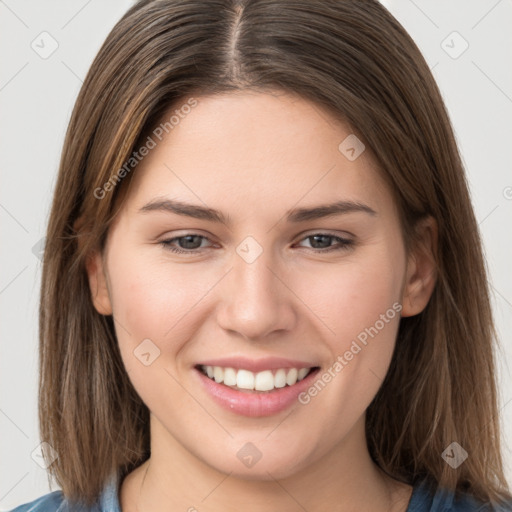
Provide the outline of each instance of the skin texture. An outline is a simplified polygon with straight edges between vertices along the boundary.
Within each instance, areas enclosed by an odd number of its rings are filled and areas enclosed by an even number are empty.
[[[287,93],[240,92],[196,98],[199,104],[147,155],[135,171],[126,201],[110,230],[105,251],[92,254],[87,265],[92,296],[97,312],[114,316],[123,361],[136,390],[151,412],[151,458],[125,478],[121,490],[122,512],[179,510],[222,511],[372,510],[377,511],[405,511],[412,489],[387,477],[370,459],[364,433],[365,411],[380,387],[391,360],[400,317],[392,318],[308,405],[295,404],[280,414],[250,419],[220,408],[200,386],[194,365],[203,360],[219,357],[242,356],[257,359],[272,356],[310,361],[324,372],[363,330],[373,325],[395,303],[402,304],[402,317],[418,314],[427,304],[435,283],[432,258],[437,233],[434,221],[425,222],[420,232],[426,250],[405,251],[397,210],[391,194],[376,167],[368,148],[352,162],[337,147],[353,130],[310,102]],[[138,212],[143,205],[158,197],[175,199],[220,210],[230,219],[229,225],[164,212]],[[287,210],[335,202],[341,200],[357,201],[371,207],[377,215],[355,212],[295,224],[284,221]],[[201,235],[194,254],[175,254],[158,242],[189,234]],[[249,265],[235,250],[247,236],[253,236],[264,252]],[[160,356],[147,367],[132,352],[148,337],[160,350]],[[263,455],[253,467],[246,467],[237,457],[238,450],[251,441]],[[336,237],[320,243],[307,237],[325,233],[354,241],[353,245],[325,253],[323,247],[338,247]],[[172,245],[187,250],[177,239]]]

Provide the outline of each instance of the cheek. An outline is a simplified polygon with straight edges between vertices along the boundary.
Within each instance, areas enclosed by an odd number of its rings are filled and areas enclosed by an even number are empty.
[[[394,285],[375,282],[377,275],[360,274],[352,272],[344,278],[342,284],[347,286],[346,293],[340,291],[331,295],[331,302],[325,304],[329,309],[329,315],[323,315],[325,322],[335,333],[324,337],[331,356],[311,385],[299,398],[300,403],[310,408],[311,428],[339,434],[328,434],[333,436],[345,434],[364,413],[377,393],[387,373],[393,354],[400,317],[401,303],[394,301],[395,295]]]
[[[119,265],[111,267],[110,274],[116,333],[124,366],[137,392],[147,406],[153,411],[169,410],[168,398],[173,397],[173,410],[179,410],[187,405],[186,399],[177,380],[173,377],[175,373],[173,362],[182,348],[193,336],[194,328],[200,320],[197,316],[201,309],[196,307],[205,291],[208,281],[198,283],[197,274],[188,269],[177,272],[176,268],[161,262],[150,262],[134,259],[117,259]]]
[[[357,258],[325,270],[326,276],[316,274],[316,279],[308,279],[309,290],[303,289],[301,293],[308,293],[308,299],[312,301],[311,309],[315,311],[329,330],[323,329],[330,356],[324,376],[332,385],[328,384],[330,391],[322,395],[322,402],[336,411],[344,410],[346,414],[361,414],[374,397],[387,372],[393,353],[400,317],[401,306],[400,302],[404,257],[391,246],[382,245]],[[323,388],[320,382],[318,390]],[[313,395],[319,391],[312,390]]]
[[[377,327],[381,326],[381,315],[387,316],[386,320],[395,318],[397,308],[400,302],[403,270],[403,257],[385,246],[337,264],[327,266],[319,272],[310,275],[300,293],[307,299],[307,304],[323,321],[325,326],[330,332],[331,345],[339,351],[344,349],[361,332],[379,322]]]
[[[150,339],[164,352],[176,352],[180,347],[171,340],[186,339],[187,333],[194,318],[194,307],[205,293],[208,280],[198,280],[190,265],[188,270],[185,265],[177,271],[175,267],[160,261],[145,260],[141,257],[129,259],[116,258],[119,264],[111,267],[110,275],[113,310],[116,323],[116,330],[122,351],[131,352],[145,339]]]

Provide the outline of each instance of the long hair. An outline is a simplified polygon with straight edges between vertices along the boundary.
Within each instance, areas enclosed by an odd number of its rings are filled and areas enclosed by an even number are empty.
[[[111,223],[136,168],[127,172],[126,162],[171,105],[185,104],[190,97],[245,89],[292,92],[324,108],[353,127],[371,149],[396,201],[406,247],[414,243],[414,229],[418,220],[430,214],[438,224],[438,247],[435,255],[437,282],[429,303],[421,314],[401,319],[394,355],[386,379],[366,412],[366,433],[369,450],[376,463],[394,478],[411,484],[427,474],[440,486],[453,491],[466,491],[486,501],[509,497],[502,466],[494,357],[495,338],[482,246],[461,161],[445,106],[431,73],[417,46],[393,16],[375,0],[200,0],[143,0],[135,4],[113,28],[92,64],[76,102],[65,139],[47,232],[43,266],[40,311],[40,354],[39,413],[41,435],[60,455],[48,469],[68,499],[92,503],[99,495],[110,473],[128,474],[150,456],[149,412],[130,382],[119,353],[112,316],[102,316],[94,309],[86,272],[86,260],[92,249],[102,249]],[[470,455],[455,471],[443,460],[442,451],[456,440]],[[125,172],[116,187],[104,185],[120,176],[124,165]]]

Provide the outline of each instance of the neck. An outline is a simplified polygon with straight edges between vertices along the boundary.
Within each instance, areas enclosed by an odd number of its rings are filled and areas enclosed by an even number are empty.
[[[259,512],[270,508],[284,512],[295,512],[302,509],[311,512],[323,511],[327,508],[342,511],[370,510],[380,512],[406,511],[411,488],[398,483],[387,476],[374,464],[368,452],[364,431],[364,415],[340,444],[316,460],[301,462],[298,471],[291,468],[283,478],[276,478],[261,466],[257,477],[238,477],[234,471],[227,474],[217,470],[180,444],[155,417],[151,415],[151,457],[126,478],[121,488],[121,505],[123,512],[171,512],[177,510],[196,512],[207,510],[211,512]]]

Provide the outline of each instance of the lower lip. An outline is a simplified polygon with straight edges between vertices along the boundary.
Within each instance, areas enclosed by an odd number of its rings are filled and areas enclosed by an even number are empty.
[[[319,370],[318,368],[309,373],[305,378],[293,385],[275,389],[270,392],[245,392],[237,390],[216,382],[205,375],[195,367],[195,371],[199,376],[201,381],[206,391],[216,403],[227,410],[244,416],[255,417],[271,416],[285,410],[298,400],[298,395],[309,387],[312,380]]]

